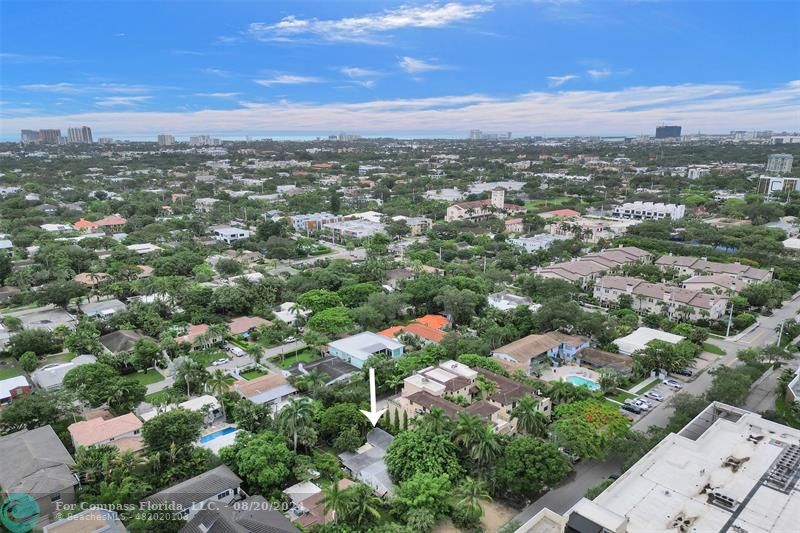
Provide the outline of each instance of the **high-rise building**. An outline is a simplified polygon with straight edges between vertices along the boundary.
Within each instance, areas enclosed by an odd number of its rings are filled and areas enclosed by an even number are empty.
[[[659,126],[656,129],[655,139],[659,139],[676,138],[680,138],[681,134],[681,126]]]
[[[61,137],[61,133],[60,129],[39,129],[39,142],[43,144],[53,144],[55,145],[60,144]]]
[[[791,192],[795,192],[800,191],[800,179],[796,178],[789,178],[765,176],[761,176],[757,184],[757,192],[764,194]]]
[[[770,154],[767,161],[766,170],[768,172],[772,172],[782,174],[791,172],[793,163],[793,156],[790,154]]]
[[[200,135],[196,136],[190,136],[189,141],[190,145],[195,146],[207,146],[212,144],[212,140],[210,136],[206,135]]]
[[[85,126],[81,126],[83,127],[68,128],[68,142],[72,144],[91,144],[93,141],[91,128]]]
[[[173,135],[165,134],[159,134],[158,137],[158,142],[159,146],[170,146],[174,144],[175,144],[175,139]]]
[[[482,136],[482,134],[481,130],[477,129],[471,129],[469,135],[469,139],[472,140],[481,140]]]
[[[98,143],[101,144],[105,145],[110,144],[114,144],[114,139],[109,137],[101,137],[99,138],[98,139]]]
[[[21,144],[38,143],[40,140],[39,131],[35,130],[30,130],[22,129],[20,139]]]

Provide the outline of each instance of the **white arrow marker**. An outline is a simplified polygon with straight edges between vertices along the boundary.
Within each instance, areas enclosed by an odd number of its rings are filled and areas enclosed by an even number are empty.
[[[380,418],[386,410],[386,409],[378,411],[377,408],[376,393],[374,368],[369,368],[370,394],[370,404],[371,410],[369,411],[361,410],[362,413],[369,419],[373,426],[375,426]]]

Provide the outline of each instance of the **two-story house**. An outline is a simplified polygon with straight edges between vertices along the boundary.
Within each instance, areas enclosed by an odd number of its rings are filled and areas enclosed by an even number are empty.
[[[539,374],[539,367],[547,358],[554,360],[574,360],[576,353],[581,349],[589,346],[589,339],[581,336],[567,335],[556,331],[552,331],[541,335],[529,335],[493,350],[491,354],[508,372],[521,371],[530,376]]]

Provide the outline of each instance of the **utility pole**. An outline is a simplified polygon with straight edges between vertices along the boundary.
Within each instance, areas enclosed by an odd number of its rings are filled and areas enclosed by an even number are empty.
[[[780,347],[781,343],[783,330],[784,328],[785,320],[783,320],[780,327],[778,340],[776,345],[779,347]]]
[[[730,336],[730,331],[732,322],[733,306],[732,302],[731,305],[728,321],[726,335],[726,337]]]

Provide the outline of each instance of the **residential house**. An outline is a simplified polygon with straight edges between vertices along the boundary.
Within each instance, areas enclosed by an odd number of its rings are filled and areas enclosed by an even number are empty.
[[[117,447],[120,452],[130,451],[137,452],[141,451],[144,446],[141,434],[143,422],[132,412],[127,414],[107,419],[99,417],[77,422],[70,425],[66,428],[70,434],[74,448],[101,445],[111,445]]]
[[[625,265],[638,263],[645,264],[652,263],[653,257],[649,252],[635,247],[625,247],[621,246],[617,248],[612,248],[593,253],[565,262],[556,263],[536,270],[536,274],[542,277],[552,279],[558,279],[577,284],[585,288],[607,272]]]
[[[271,373],[251,380],[241,379],[235,382],[230,386],[230,390],[234,392],[256,404],[270,406],[276,412],[280,410],[286,402],[296,395],[297,391],[286,379],[281,373]]]
[[[405,335],[409,335],[420,339],[424,342],[438,344],[442,341],[446,333],[444,329],[448,327],[450,323],[446,318],[440,315],[436,315],[428,314],[416,319],[408,325],[400,326],[394,326],[378,332],[378,334],[393,339],[401,338]]]
[[[274,505],[261,496],[254,496],[240,502],[238,497],[233,497],[225,503],[207,506],[197,511],[194,515],[180,531],[180,533],[300,533],[299,529],[292,524],[290,520],[279,511],[275,509]]]
[[[320,487],[310,481],[304,481],[284,490],[283,493],[287,495],[292,503],[292,507],[287,514],[291,520],[307,530],[317,525],[323,525],[333,521],[334,517],[333,511],[325,512],[324,496]],[[339,491],[343,491],[356,483],[351,480],[347,479],[342,479],[337,482]]]
[[[225,465],[222,465],[156,493],[144,499],[141,503],[145,508],[158,509],[168,509],[190,522],[200,511],[206,508],[212,509],[221,505],[225,505],[248,496],[241,488],[242,480]]]
[[[155,339],[133,330],[118,330],[100,337],[99,341],[104,348],[110,353],[115,355],[132,351],[135,345],[139,340],[146,339],[156,343]]]
[[[515,309],[520,306],[526,307],[532,311],[535,311],[542,306],[538,304],[534,304],[530,298],[513,294],[508,292],[500,292],[496,293],[493,293],[488,296],[488,305],[493,308],[503,311],[510,311]]]
[[[575,356],[576,361],[582,366],[585,365],[589,367],[598,369],[605,368],[614,370],[624,375],[631,375],[633,370],[633,361],[630,357],[601,350],[596,348],[586,347],[578,351]]]
[[[221,334],[212,335],[213,331],[207,324],[199,324],[195,325],[189,325],[185,334],[176,338],[176,342],[181,343],[186,343],[191,344],[193,349],[198,348],[208,348],[217,344],[224,340],[224,336]]]
[[[298,317],[302,317],[304,319],[310,315],[311,311],[300,307],[299,305],[294,302],[284,302],[279,306],[279,310],[274,313],[276,318],[288,324],[292,324],[296,321]]]
[[[327,349],[329,354],[339,358],[360,369],[371,356],[379,354],[386,354],[395,359],[403,355],[404,351],[404,345],[386,337],[372,332],[363,332],[352,336],[329,343]]]
[[[90,354],[85,354],[73,358],[70,362],[48,364],[35,370],[31,375],[31,379],[36,386],[44,390],[53,390],[61,388],[65,375],[72,369],[82,365],[96,363],[96,357]]]
[[[13,256],[13,244],[11,240],[7,239],[0,239],[0,253],[9,256]]]
[[[114,314],[125,311],[127,307],[124,303],[116,299],[110,299],[101,301],[89,302],[81,305],[80,309],[83,314],[90,317],[106,318]]]
[[[228,330],[231,336],[241,335],[247,337],[250,331],[257,328],[271,324],[272,323],[260,317],[248,316],[236,317],[228,323]]]
[[[127,533],[127,530],[115,511],[102,508],[103,507],[91,507],[45,526],[42,530],[43,533]]]
[[[395,437],[380,428],[375,428],[367,434],[367,443],[354,452],[345,452],[338,454],[343,466],[352,478],[369,485],[378,496],[393,496],[395,488],[392,482],[384,459],[387,451]]]
[[[683,288],[695,291],[705,291],[724,294],[736,294],[742,290],[747,284],[740,274],[735,275],[731,274],[711,274],[709,275],[703,275],[693,276],[683,281],[682,284]]]
[[[523,218],[511,218],[504,221],[504,225],[505,233],[510,235],[523,233],[524,229],[523,222]]]
[[[652,340],[658,340],[672,344],[676,344],[686,338],[678,335],[646,327],[640,327],[628,335],[615,339],[614,343],[618,348],[620,353],[624,355],[630,355],[637,351],[645,349]]]
[[[430,218],[424,217],[407,217],[400,215],[391,218],[395,221],[404,220],[409,230],[409,234],[412,236],[417,236],[425,234],[434,222]]]
[[[445,222],[451,222],[461,220],[478,220],[496,216],[504,216],[505,214],[524,213],[527,209],[518,205],[505,203],[505,197],[506,189],[502,187],[497,187],[491,191],[491,198],[483,200],[456,203],[449,206],[446,213]]]
[[[155,409],[142,413],[139,417],[146,422],[151,420],[161,414],[172,410],[178,408],[194,412],[198,412],[204,414],[204,421],[206,425],[210,425],[222,415],[222,409],[218,400],[213,396],[206,394],[177,404],[161,405],[155,407]]]
[[[590,345],[587,337],[566,335],[555,330],[541,335],[529,335],[513,342],[497,348],[491,352],[492,357],[510,372],[521,371],[528,375],[539,375],[541,366],[546,359],[557,360],[573,360],[577,351]]]
[[[73,224],[73,228],[74,228],[85,233],[94,233],[103,232],[108,234],[119,233],[127,223],[126,219],[118,214],[107,216],[93,222],[82,218]]]
[[[41,518],[37,523],[38,528],[50,522],[59,510],[58,504],[76,504],[75,491],[79,481],[71,471],[74,461],[51,426],[47,425],[31,430],[23,430],[0,438],[0,486],[6,495],[21,493],[28,494],[36,500]]]
[[[213,198],[197,198],[194,203],[195,210],[203,213],[207,213],[211,211],[216,203],[220,200]]]
[[[728,274],[740,277],[742,283],[746,285],[752,283],[768,281],[773,280],[773,271],[744,265],[739,262],[729,263],[722,263],[709,261],[704,257],[674,256],[670,254],[661,256],[655,261],[655,265],[662,269],[674,269],[679,276],[695,276],[709,274]]]
[[[328,224],[344,220],[343,216],[325,212],[316,213],[296,215],[291,217],[291,223],[296,232],[301,233],[306,233],[310,231],[315,231],[321,229]]]
[[[522,248],[528,253],[532,253],[536,251],[549,248],[555,241],[568,239],[567,237],[542,233],[529,237],[522,237],[510,239],[508,240],[509,244]]]
[[[73,281],[80,283],[88,287],[94,287],[103,283],[110,279],[109,274],[100,272],[87,272],[78,274],[73,277]]]
[[[250,236],[250,231],[246,229],[229,226],[225,226],[223,227],[217,227],[213,229],[214,239],[230,244],[235,241],[248,239]]]
[[[30,394],[32,387],[25,376],[16,376],[0,380],[0,406],[11,404],[17,398]]]
[[[639,313],[652,314],[660,314],[674,320],[693,320],[706,319],[717,320],[724,316],[727,308],[728,297],[671,286],[661,283],[651,283],[635,278],[619,276],[604,276],[597,281],[594,287],[593,297],[604,305],[615,305],[623,295],[630,296],[632,303],[632,308]]]

